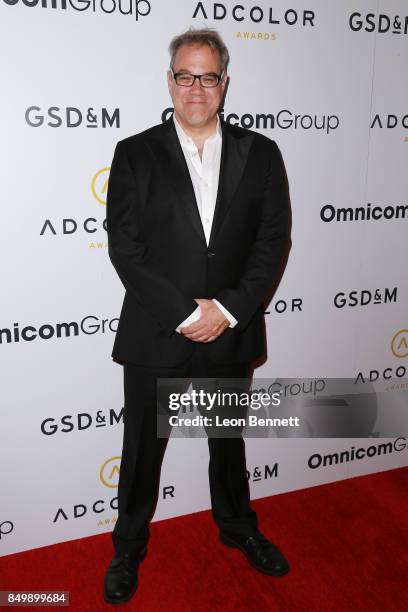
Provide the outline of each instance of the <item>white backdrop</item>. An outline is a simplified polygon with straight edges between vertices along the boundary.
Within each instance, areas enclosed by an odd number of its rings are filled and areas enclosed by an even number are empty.
[[[408,117],[408,78],[407,74],[408,10],[403,0],[292,1],[289,10],[283,0],[214,3],[185,0],[70,0],[0,0],[3,92],[0,101],[3,124],[1,144],[2,243],[0,349],[2,361],[0,555],[112,530],[116,517],[116,490],[122,438],[122,369],[109,359],[124,290],[108,258],[104,228],[106,187],[115,142],[161,121],[163,111],[171,106],[166,84],[169,39],[192,25],[218,28],[231,53],[230,84],[224,111],[229,120],[257,130],[276,140],[283,154],[290,183],[293,218],[293,245],[287,269],[267,315],[269,358],[255,376],[350,377],[406,377],[408,336],[406,265]],[[253,499],[408,464],[404,437],[394,444],[392,452],[381,454],[375,428],[372,439],[247,440],[247,461]],[[163,466],[160,495],[155,520],[209,508],[206,440],[171,440]],[[370,447],[369,457],[339,462],[313,459],[320,467],[310,467],[310,457],[349,450]],[[377,210],[378,220],[353,220],[358,207]],[[337,308],[334,296],[344,292],[347,304]]]

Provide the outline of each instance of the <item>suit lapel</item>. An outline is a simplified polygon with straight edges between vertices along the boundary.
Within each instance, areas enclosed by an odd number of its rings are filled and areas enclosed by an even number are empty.
[[[169,182],[172,186],[179,198],[179,202],[183,207],[187,218],[190,222],[201,240],[206,244],[205,236],[196,200],[193,186],[185,158],[174,125],[172,118],[163,125],[164,130],[159,153],[163,169]]]
[[[210,236],[209,247],[213,244],[217,233],[232,203],[233,197],[242,177],[249,153],[249,150],[253,140],[253,135],[249,133],[238,132],[222,120],[222,132],[223,136],[218,189],[213,222]]]
[[[210,247],[213,243],[217,233],[230,207],[244,170],[253,138],[253,134],[247,134],[237,130],[222,121],[222,147],[218,188],[213,221],[209,243]],[[186,217],[193,227],[201,241],[206,245],[206,240],[196,200],[193,186],[185,158],[175,128],[172,117],[163,126],[162,137],[156,151],[168,181],[172,186],[179,198],[179,202],[183,206]]]

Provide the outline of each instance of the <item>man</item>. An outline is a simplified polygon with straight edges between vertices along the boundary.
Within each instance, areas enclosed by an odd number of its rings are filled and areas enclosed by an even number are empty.
[[[124,364],[124,436],[118,495],[118,520],[112,535],[115,554],[105,576],[104,597],[111,604],[128,600],[136,591],[138,566],[146,553],[150,520],[154,511],[162,457],[165,443],[156,436],[156,383],[158,378],[244,378],[249,376],[251,362],[265,353],[263,300],[277,272],[288,237],[288,194],[285,171],[277,145],[266,137],[220,121],[218,114],[227,83],[228,52],[220,36],[213,30],[191,30],[173,39],[170,46],[171,60],[167,78],[174,109],[174,116],[164,123],[118,143],[111,168],[107,204],[109,255],[126,290],[112,357]],[[246,475],[244,440],[237,438],[208,438],[210,456],[209,473],[212,513],[219,530],[221,543],[240,549],[254,568],[270,575],[284,575],[289,569],[286,558],[258,531],[256,513],[251,509]]]

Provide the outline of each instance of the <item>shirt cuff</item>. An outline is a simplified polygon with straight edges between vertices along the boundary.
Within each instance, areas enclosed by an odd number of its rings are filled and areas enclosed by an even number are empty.
[[[224,307],[222,305],[218,300],[214,299],[212,301],[214,302],[228,320],[229,322],[229,327],[231,328],[235,327],[238,323],[238,322],[232,314]]]
[[[200,318],[201,314],[201,309],[199,305],[198,305],[196,309],[183,321],[178,326],[175,331],[179,333],[181,333],[181,328],[187,326],[196,321]]]

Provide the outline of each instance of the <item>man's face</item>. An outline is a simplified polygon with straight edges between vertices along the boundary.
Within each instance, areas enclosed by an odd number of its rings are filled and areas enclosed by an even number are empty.
[[[203,88],[197,78],[191,87],[177,85],[170,70],[167,74],[169,91],[177,117],[186,127],[196,128],[205,127],[212,123],[219,108],[225,87],[227,77],[226,70],[220,85],[210,88]],[[176,54],[173,67],[174,73],[183,72],[199,75],[211,73],[221,74],[219,53],[206,45],[188,44],[181,47]]]

